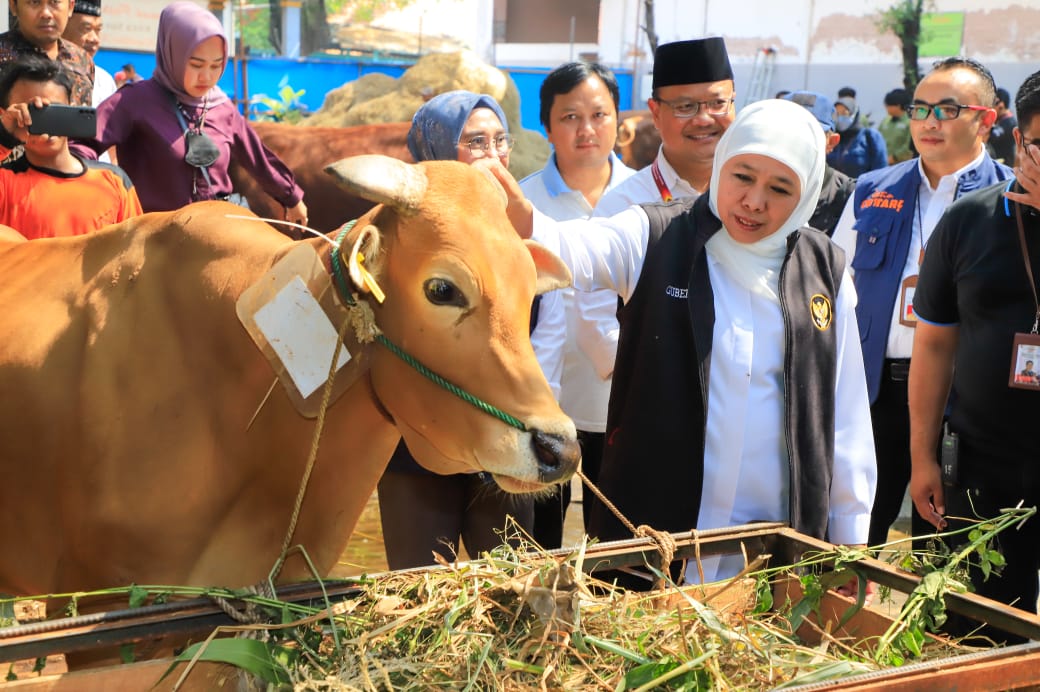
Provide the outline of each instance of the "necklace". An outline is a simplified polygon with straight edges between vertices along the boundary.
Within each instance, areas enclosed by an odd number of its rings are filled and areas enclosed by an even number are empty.
[[[189,107],[179,102],[175,103],[178,109],[186,119],[193,131],[198,132],[202,130],[208,108],[208,103],[204,100],[200,107]]]

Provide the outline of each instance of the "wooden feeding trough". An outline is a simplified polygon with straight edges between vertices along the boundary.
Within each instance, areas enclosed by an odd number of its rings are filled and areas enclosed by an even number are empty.
[[[202,640],[218,626],[235,623],[209,599],[196,599],[11,627],[0,631],[0,663],[42,659],[62,654],[84,655],[100,649],[113,650],[122,645],[137,644],[169,635]],[[1015,689],[1040,686],[1040,641],[1022,645],[984,650],[968,655],[947,657],[830,681],[803,688],[846,690],[872,689],[925,690],[957,688],[978,690]],[[745,553],[749,559],[769,554],[772,565],[798,565],[805,555],[830,552],[835,546],[802,535],[780,524],[757,524],[689,534],[674,534],[676,560],[730,553]],[[37,691],[132,689],[150,689],[172,664],[170,658],[21,680],[0,688]],[[1040,617],[972,594],[946,593],[946,610],[1031,640],[1040,640]],[[588,546],[578,566],[591,573],[658,564],[660,559],[656,546],[646,538]],[[283,588],[278,597],[288,602],[317,604],[355,599],[362,590],[349,583],[308,583]],[[910,594],[920,579],[880,561],[864,558],[853,563],[857,573],[898,593]],[[875,637],[893,622],[885,614],[867,608],[841,623],[840,636],[855,638]],[[819,603],[816,627],[838,634],[838,623],[847,615],[851,602],[829,591]],[[234,669],[210,663],[193,670],[184,689],[212,689],[227,683],[235,674]],[[797,598],[798,579],[777,582],[775,603]],[[739,604],[755,587],[751,584],[726,586],[728,602]],[[677,591],[660,595],[659,608],[681,608],[683,599],[671,600]],[[374,575],[376,582],[445,568]],[[563,561],[569,550],[551,552],[548,557]],[[168,689],[176,678],[174,673],[157,689]],[[546,553],[531,554],[531,559],[546,561]],[[806,640],[811,640],[811,632],[798,633]]]

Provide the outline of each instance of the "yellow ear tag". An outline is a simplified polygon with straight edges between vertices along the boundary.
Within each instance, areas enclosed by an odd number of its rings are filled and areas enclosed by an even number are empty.
[[[363,282],[366,287],[380,304],[384,302],[385,298],[385,294],[379,286],[375,279],[363,265],[364,259],[364,255],[359,252],[357,258],[358,267],[363,277]]]

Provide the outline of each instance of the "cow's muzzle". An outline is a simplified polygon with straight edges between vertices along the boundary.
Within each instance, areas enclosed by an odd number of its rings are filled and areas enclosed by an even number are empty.
[[[557,483],[569,479],[577,468],[581,458],[581,451],[577,438],[548,433],[538,430],[531,430],[531,437],[533,450],[537,459],[538,466],[539,480],[544,483]]]

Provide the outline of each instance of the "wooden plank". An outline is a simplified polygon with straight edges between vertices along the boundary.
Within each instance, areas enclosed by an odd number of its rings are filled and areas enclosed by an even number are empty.
[[[171,690],[185,667],[183,663],[160,684],[156,684],[173,662],[170,658],[153,661],[97,668],[0,684],[0,690],[7,692],[111,692],[115,690],[145,690],[163,692]],[[223,689],[232,690],[239,689],[237,682],[241,672],[232,666],[210,663],[197,663],[180,689],[184,692],[206,692]]]
[[[933,692],[938,689],[947,692],[963,692],[1033,689],[1040,689],[1040,644],[1033,644],[932,661],[850,678],[823,686],[817,685],[805,686],[805,689],[851,692],[864,692],[883,689],[887,692]],[[790,692],[795,692],[802,688],[794,687]]]

